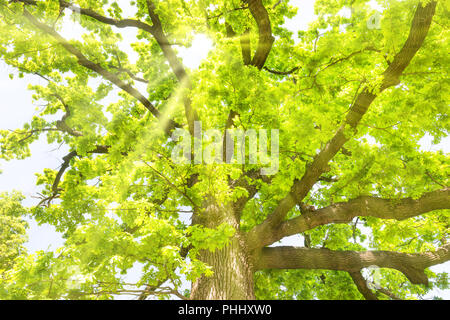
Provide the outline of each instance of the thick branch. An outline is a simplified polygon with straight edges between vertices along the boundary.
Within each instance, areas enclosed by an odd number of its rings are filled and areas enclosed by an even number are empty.
[[[69,166],[70,165],[70,161],[77,156],[77,152],[75,151],[73,151],[71,152],[65,156],[63,158],[64,161],[59,170],[56,176],[52,186],[52,191],[54,194],[58,193],[59,189],[59,184],[62,177],[62,176]]]
[[[119,20],[104,16],[98,13],[91,9],[83,8],[76,6],[71,3],[61,0],[59,0],[59,4],[62,9],[69,9],[73,11],[92,18],[100,22],[114,26],[118,28],[133,27],[149,32],[153,32],[153,27],[146,23],[138,20],[132,19],[127,19]],[[19,2],[23,3],[27,5],[37,5],[37,1],[31,0],[14,0],[14,2]]]
[[[61,8],[67,8],[79,13],[90,17],[102,23],[113,25],[120,28],[129,27],[134,27],[145,31],[153,35],[159,44],[171,67],[180,82],[185,80],[187,75],[181,63],[178,59],[169,42],[162,30],[162,25],[158,15],[154,12],[155,7],[151,1],[147,1],[150,16],[153,24],[152,26],[146,23],[136,20],[130,19],[118,20],[103,16],[90,9],[81,8],[64,1],[60,1]]]
[[[350,275],[358,290],[363,296],[366,300],[378,300],[377,296],[375,295],[367,285],[367,283],[363,276],[362,276],[360,271],[356,271],[354,272],[349,272],[349,276]]]
[[[363,196],[347,202],[337,203],[330,206],[312,211],[308,211],[297,217],[283,222],[271,233],[266,235],[259,244],[261,247],[269,245],[285,237],[304,232],[319,226],[335,223],[349,223],[354,218],[358,216],[368,216],[383,219],[388,219],[403,220],[436,210],[446,209],[450,209],[450,187],[426,193],[418,199],[407,198],[399,199],[385,199],[367,196]]]
[[[242,54],[244,65],[250,65],[252,61],[251,56],[251,50],[250,35],[250,31],[248,28],[240,37],[240,42]]]
[[[155,38],[175,75],[183,87],[187,88],[190,90],[192,86],[189,78],[182,64],[176,55],[163,31],[161,22],[158,16],[155,12],[155,6],[151,1],[147,1],[148,9],[153,25],[151,26],[138,20],[128,19],[118,20],[103,16],[90,9],[80,8],[64,1],[60,1],[60,6],[63,8],[68,8],[83,15],[88,16],[100,22],[113,25],[119,28],[130,27],[135,27],[150,33]],[[187,120],[191,134],[193,134],[194,122],[198,120],[198,116],[192,108],[190,98],[186,96],[184,97],[185,111]]]
[[[24,9],[24,17],[28,19],[37,28],[51,36],[69,52],[77,58],[79,64],[99,74],[104,78],[108,80],[138,100],[157,118],[161,121],[164,131],[169,135],[176,127],[180,127],[173,120],[165,119],[149,100],[144,97],[139,91],[123,81],[114,74],[106,70],[98,64],[95,63],[89,60],[75,47],[71,44],[52,28],[38,21],[28,10]]]
[[[386,251],[367,251],[363,252],[351,251],[334,251],[327,249],[316,249],[292,247],[271,247],[262,249],[262,250],[256,262],[256,270],[269,269],[324,269],[340,271],[345,271],[351,273],[358,272],[362,269],[371,266],[377,266],[381,268],[390,268],[395,269],[401,272],[414,284],[428,284],[428,279],[424,271],[428,267],[440,264],[450,260],[450,243],[436,250],[423,253],[416,253],[412,254]]]
[[[259,69],[262,69],[271,50],[274,39],[272,35],[271,23],[269,17],[268,13],[261,0],[246,0],[250,11],[258,26],[259,32],[259,37],[258,46],[254,56],[252,60],[251,64]]]
[[[299,180],[295,180],[290,192],[285,198],[281,200],[271,215],[260,225],[254,228],[251,232],[251,236],[256,242],[261,239],[265,238],[272,228],[274,228],[281,223],[287,214],[297,203],[301,202],[321,176],[327,169],[328,163],[339,151],[349,139],[349,135],[351,130],[355,131],[360,121],[367,111],[369,107],[377,96],[371,88],[366,86],[358,96],[349,111],[343,123],[334,136],[319,153],[314,159],[312,163],[306,169],[304,176]],[[424,7],[419,3],[413,19],[412,24],[408,38],[403,47],[383,74],[384,77],[379,89],[379,93],[392,86],[398,84],[399,78],[414,56],[422,45],[427,34],[435,11],[436,2],[430,2]]]
[[[162,24],[159,17],[155,11],[155,6],[152,1],[147,0],[147,5],[149,14],[152,21],[154,30],[151,32],[161,49],[175,75],[183,88],[187,88],[189,91],[193,88],[189,77],[183,65],[172,48],[162,28]],[[198,115],[192,107],[191,99],[186,94],[184,97],[185,113],[191,135],[194,135],[194,121],[198,121]]]
[[[67,8],[75,12],[79,12],[80,14],[88,16],[100,22],[107,24],[112,25],[118,28],[133,27],[138,28],[151,33],[155,29],[147,23],[137,20],[131,19],[127,19],[119,20],[103,16],[99,14],[93,10],[84,8],[77,7],[70,3],[62,0],[59,1],[61,8]]]

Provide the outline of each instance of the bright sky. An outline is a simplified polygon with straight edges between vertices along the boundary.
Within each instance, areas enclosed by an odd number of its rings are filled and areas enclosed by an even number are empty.
[[[44,168],[58,169],[67,150],[66,146],[48,145],[44,137],[31,145],[32,157],[21,161],[16,160],[8,162],[0,160],[0,192],[14,190],[21,190],[27,198],[24,204],[28,206],[34,205],[39,201],[33,198],[39,190],[35,185],[35,172],[42,172]],[[28,84],[40,84],[45,85],[45,81],[38,77],[25,75],[24,79],[19,79],[15,70],[0,60],[0,110],[3,111],[0,120],[0,129],[14,129],[22,127],[24,123],[29,122],[34,114],[43,107],[32,103],[31,92],[26,89]],[[46,225],[38,226],[34,221],[30,221],[29,241],[26,245],[29,251],[33,252],[37,250],[54,250],[63,244],[63,240],[54,230],[52,226]],[[212,48],[212,41],[203,35],[197,35],[194,39],[192,47],[187,49],[181,48],[179,52],[185,65],[192,69],[196,69]],[[305,30],[310,22],[314,19],[313,0],[298,0],[291,3],[298,3],[299,11],[296,17],[286,22],[286,27],[295,33],[299,30]],[[134,41],[137,32],[129,28],[120,30],[124,35],[123,47],[130,56],[130,60],[136,60],[136,54],[129,50],[129,44]],[[427,150],[436,150],[440,149],[450,153],[450,138],[445,139],[438,145],[432,145],[430,137],[422,139],[422,147]],[[62,34],[67,38],[78,38],[83,29],[72,23],[68,23]],[[297,235],[284,240],[282,245],[299,245],[301,239]],[[450,262],[433,268],[431,269],[440,272],[450,269]],[[127,280],[131,282],[138,280],[138,270],[131,272]],[[435,292],[429,296],[435,295],[444,296],[450,300],[450,289],[445,292]],[[16,74],[15,80],[11,81],[8,76],[11,73]],[[377,6],[375,1],[370,1],[375,9]],[[131,12],[130,8],[124,12]]]

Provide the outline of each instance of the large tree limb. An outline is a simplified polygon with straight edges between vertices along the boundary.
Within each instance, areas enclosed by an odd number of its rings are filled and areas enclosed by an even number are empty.
[[[125,19],[119,20],[104,16],[91,9],[76,6],[71,3],[61,0],[59,0],[60,7],[64,9],[66,8],[83,15],[88,16],[100,22],[114,26],[118,28],[132,27],[140,29],[151,34],[156,38],[158,35],[161,24],[160,22],[155,25],[150,25],[137,19]],[[179,80],[182,80],[183,77],[187,75],[181,63],[176,56],[173,50],[172,51],[172,57],[175,55],[175,59],[171,60],[176,63],[171,65],[172,69]],[[137,77],[128,70],[121,67],[119,71],[127,73],[132,78],[137,81],[148,83],[148,81]],[[168,46],[172,45],[167,39],[167,38],[163,33],[163,37],[159,37],[160,42]],[[37,1],[31,0],[15,0],[23,3],[35,5]],[[153,13],[153,17],[160,21],[157,15]],[[163,51],[164,54],[168,53]]]
[[[67,8],[73,11],[78,12],[83,15],[85,15],[95,19],[103,23],[115,26],[115,27],[120,28],[133,27],[141,29],[148,32],[153,32],[153,27],[146,23],[138,20],[132,19],[127,19],[119,20],[103,16],[93,10],[84,8],[78,7],[68,2],[61,0],[59,0],[60,6],[63,8]]]
[[[146,98],[136,89],[122,80],[116,75],[108,71],[98,64],[91,61],[84,56],[76,47],[71,44],[52,28],[36,19],[28,10],[24,8],[23,14],[26,19],[32,23],[35,27],[51,36],[69,52],[77,58],[79,64],[97,73],[107,80],[111,82],[135,98],[139,101],[160,121],[165,132],[169,135],[179,125],[170,119],[164,119],[163,115],[153,105],[150,101]]]
[[[258,46],[256,50],[255,54],[250,64],[260,69],[262,69],[271,50],[274,40],[272,33],[271,24],[268,13],[261,0],[246,0],[249,9],[258,26],[259,32],[259,37]]]
[[[155,11],[155,7],[152,1],[147,1],[148,11],[153,24],[152,26],[139,20],[129,19],[119,20],[103,16],[94,11],[94,10],[78,7],[66,1],[60,0],[60,6],[90,17],[100,22],[121,28],[128,27],[134,27],[150,33],[155,39],[159,45],[171,68],[181,85],[191,91],[192,85],[190,79],[185,69],[172,47],[163,31],[161,21]],[[102,74],[106,78],[126,91],[131,94],[129,91],[133,91],[133,95],[140,101],[156,116],[155,111],[159,113],[157,109],[153,107],[151,103],[136,90],[129,85],[120,80],[115,74],[109,73],[109,78]],[[191,136],[194,134],[194,121],[198,121],[198,116],[193,108],[189,97],[186,94],[183,99],[185,107],[185,112]],[[168,123],[167,133],[169,133],[175,128],[180,126],[171,120],[166,120]],[[22,0],[17,0],[29,4],[35,4],[34,1]],[[134,80],[141,81],[145,79],[138,79],[125,70]],[[128,86],[127,91],[118,84]],[[96,72],[100,73],[98,67]],[[150,110],[149,108],[154,109],[154,111]]]
[[[258,26],[259,32],[259,41],[257,49],[253,58],[251,56],[251,51],[250,30],[246,29],[244,33],[240,37],[240,42],[243,61],[244,65],[252,65],[261,70],[262,69],[271,50],[274,39],[272,35],[271,25],[268,13],[261,0],[245,0],[249,7],[244,7],[241,9],[249,9]],[[233,124],[233,118],[238,114],[235,110],[230,110],[225,127],[225,131],[223,141],[223,155],[225,159],[227,129],[231,128]],[[230,24],[226,23],[227,37],[233,37],[237,35]]]
[[[190,91],[192,88],[192,83],[182,63],[178,58],[175,52],[171,46],[163,30],[161,21],[155,10],[155,6],[151,0],[147,0],[147,5],[149,14],[152,21],[154,30],[151,33],[154,37],[160,47],[170,66],[177,78],[182,88],[186,88]],[[200,120],[192,105],[191,99],[186,93],[183,98],[185,109],[185,114],[188,124],[189,130],[192,136],[194,135],[194,122]]]
[[[245,65],[249,65],[252,63],[251,54],[251,48],[250,33],[250,29],[246,29],[244,33],[240,36],[240,41],[242,56],[244,64]]]
[[[349,274],[352,279],[358,290],[363,296],[366,300],[378,300],[376,294],[372,292],[370,288],[368,286],[366,281],[363,276],[362,276],[360,271],[357,271],[353,272],[349,272]]]
[[[282,222],[278,228],[274,229],[263,238],[259,243],[260,247],[266,246],[280,240],[285,237],[304,232],[319,226],[334,223],[350,223],[354,217],[374,217],[382,219],[388,219],[403,220],[436,210],[445,209],[450,209],[450,187],[425,193],[418,199],[407,198],[399,199],[386,199],[368,196],[363,196],[346,202],[336,203],[330,206],[312,211],[310,210],[295,218]]]
[[[104,16],[98,13],[91,9],[89,9],[78,7],[68,2],[61,0],[59,0],[59,4],[61,8],[65,9],[66,8],[79,13],[83,15],[88,16],[97,20],[100,22],[107,24],[112,25],[118,28],[133,27],[141,29],[148,32],[152,32],[153,28],[152,26],[144,22],[138,20],[132,19],[127,19],[119,20]],[[14,2],[20,2],[29,5],[37,5],[37,1],[33,0],[14,0]]]
[[[350,272],[349,274],[352,279],[358,290],[363,296],[366,300],[379,300],[377,294],[370,289],[367,281],[362,275],[360,271],[356,272]],[[378,287],[376,287],[374,283],[371,283],[375,288],[376,291],[385,295],[389,297],[390,299],[395,300],[403,300],[397,296],[390,291],[384,288]]]
[[[151,33],[159,45],[164,55],[168,61],[173,71],[180,83],[187,81],[189,81],[189,78],[184,67],[181,62],[178,58],[175,52],[172,48],[166,36],[163,31],[162,24],[159,17],[156,13],[156,8],[152,1],[147,0],[148,11],[153,24],[153,29]]]
[[[151,1],[147,1],[148,9],[153,25],[142,22],[138,20],[130,19],[118,20],[103,16],[92,10],[75,6],[73,4],[60,0],[60,6],[90,17],[100,22],[118,27],[119,28],[130,27],[134,27],[150,33],[155,38],[168,62],[170,66],[180,83],[185,84],[190,88],[190,80],[181,62],[176,55],[176,54],[163,31],[161,22],[158,16],[155,12],[155,6]],[[130,73],[125,70],[130,76]]]
[[[60,0],[60,6],[64,8],[68,8],[74,11],[92,18],[100,22],[116,26],[117,27],[135,27],[150,33],[154,37],[161,49],[171,68],[178,80],[182,88],[192,89],[192,84],[188,75],[182,63],[178,58],[176,54],[163,31],[162,24],[159,17],[156,13],[153,1],[146,0],[148,12],[153,24],[152,26],[137,20],[128,19],[122,20],[117,20],[102,16],[94,11],[89,9],[80,8],[64,1]],[[191,100],[186,93],[183,98],[185,109],[185,114],[191,135],[194,135],[194,122],[199,120],[199,118],[192,106]],[[146,80],[137,78],[127,70],[122,68],[121,71],[125,71],[132,79],[144,82]],[[174,122],[173,128],[171,128],[166,132],[169,134],[176,127],[180,126]]]
[[[358,272],[362,269],[371,266],[377,266],[381,268],[388,268],[395,269],[401,272],[414,284],[428,284],[428,279],[424,271],[426,268],[443,263],[450,260],[450,243],[436,250],[423,253],[413,253],[415,254],[386,251],[367,251],[363,252],[353,251],[334,251],[327,249],[316,249],[293,247],[273,247],[263,248],[258,256],[255,260],[255,266],[256,270],[269,269],[323,269],[341,271],[352,273]]]
[[[379,88],[378,93],[372,88],[366,86],[357,97],[350,109],[344,121],[334,136],[316,156],[311,164],[306,168],[306,172],[300,180],[295,180],[290,192],[286,197],[281,200],[270,216],[261,224],[255,227],[251,232],[250,237],[255,243],[263,239],[269,232],[283,221],[287,214],[295,205],[303,200],[320,177],[327,170],[329,161],[336,155],[346,142],[350,139],[351,131],[355,131],[360,121],[367,111],[369,107],[379,93],[388,88],[399,83],[399,79],[401,75],[423,43],[428,32],[435,10],[436,2],[429,2],[424,8],[420,2],[417,8],[413,19],[408,38],[403,47],[383,74],[383,80]]]

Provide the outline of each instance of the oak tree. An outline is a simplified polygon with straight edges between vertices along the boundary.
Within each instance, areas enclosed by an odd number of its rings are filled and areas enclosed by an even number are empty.
[[[447,273],[434,273],[428,268],[450,260],[449,230],[450,204],[448,156],[442,151],[427,151],[420,147],[423,136],[431,136],[436,144],[448,134],[448,2],[427,0],[379,1],[382,12],[376,13],[366,0],[315,1],[316,20],[296,35],[285,27],[286,20],[294,17],[302,1],[254,0],[167,0],[103,1],[83,0],[0,0],[0,58],[22,74],[29,74],[44,79],[42,84],[30,86],[35,100],[46,106],[21,129],[1,130],[1,159],[23,159],[31,155],[29,145],[45,134],[49,143],[64,144],[68,150],[59,168],[50,168],[37,175],[42,198],[28,213],[37,222],[51,224],[64,235],[65,245],[56,251],[14,254],[15,259],[0,271],[0,297],[10,299],[108,299],[120,294],[136,295],[140,300],[152,297],[193,299],[401,299],[421,297],[434,288],[447,288]],[[223,134],[223,150],[227,148],[226,129],[279,129],[279,171],[270,175],[261,174],[262,164],[176,163],[171,157],[175,142],[171,135],[183,128],[194,136],[196,121],[206,129],[219,129]],[[213,41],[213,48],[197,69],[185,68],[179,52],[201,33]],[[126,283],[124,275],[138,265],[141,273],[138,283]],[[68,21],[82,29],[81,37],[70,39],[66,35]],[[364,272],[373,265],[378,275],[374,285]],[[190,290],[182,290],[186,283],[191,283]]]

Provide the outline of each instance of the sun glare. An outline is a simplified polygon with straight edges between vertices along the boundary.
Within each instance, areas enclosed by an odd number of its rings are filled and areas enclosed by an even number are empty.
[[[197,69],[200,65],[203,59],[205,59],[212,48],[213,44],[212,40],[203,34],[196,34],[192,43],[192,46],[188,48],[183,47],[179,48],[179,54],[183,61],[184,65],[191,69]]]

